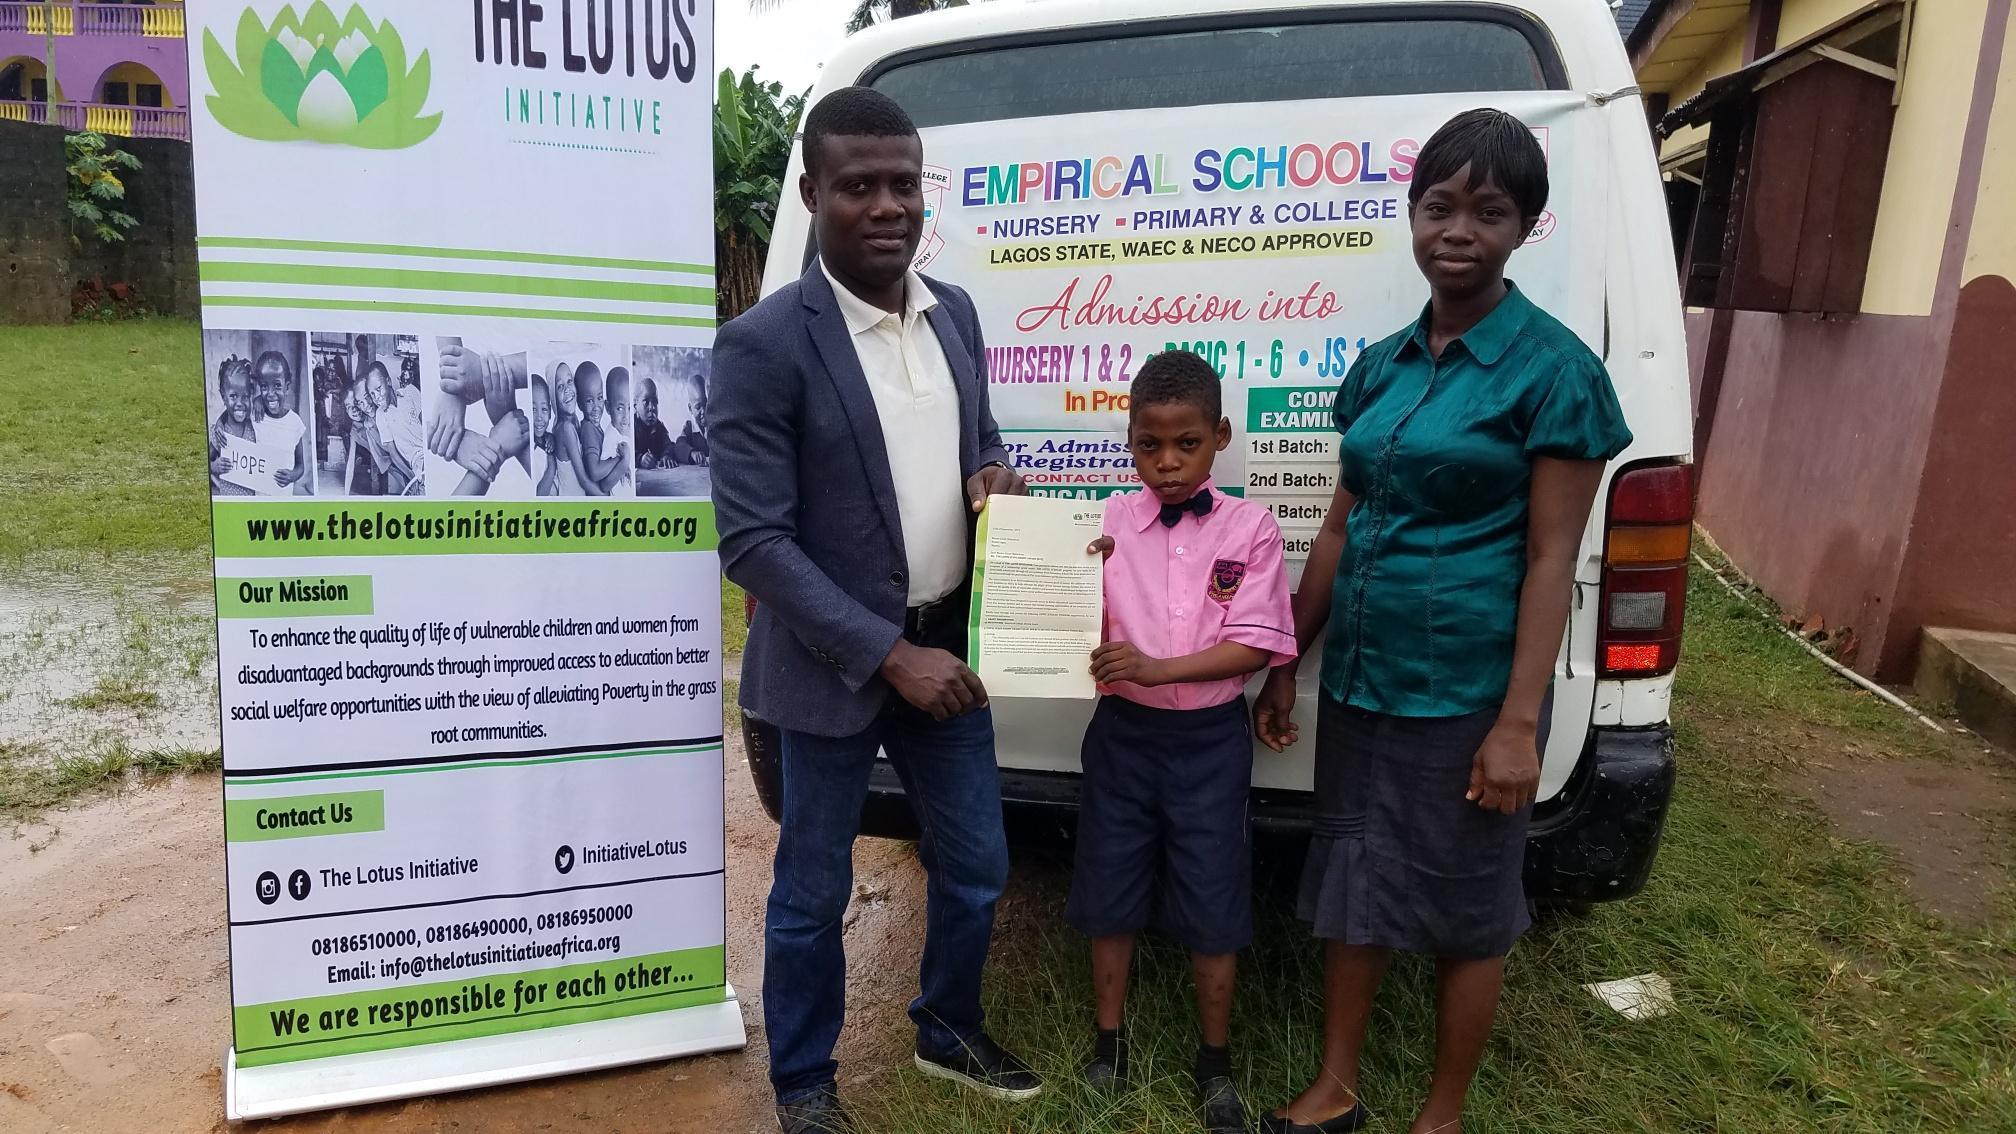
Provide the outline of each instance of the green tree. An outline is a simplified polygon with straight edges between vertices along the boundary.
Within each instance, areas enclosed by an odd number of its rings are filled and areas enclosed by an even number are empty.
[[[861,0],[851,12],[844,31],[850,35],[878,23],[882,13],[886,12],[889,19],[898,19],[931,11],[966,5],[969,0]]]
[[[730,68],[719,74],[714,119],[715,212],[718,316],[725,322],[753,305],[759,296],[764,262],[793,140],[804,108],[805,94],[786,96],[781,83],[760,81],[754,65],[738,80]]]
[[[859,0],[851,11],[845,27],[846,34],[853,34],[874,25],[884,19],[898,19],[931,11],[966,5],[970,0]],[[789,0],[749,0],[753,9],[760,11],[773,9],[789,2]]]
[[[136,171],[142,165],[137,157],[110,145],[102,135],[93,131],[66,135],[65,148],[68,179],[68,205],[73,246],[82,247],[82,233],[89,233],[105,243],[123,242],[126,230],[138,225],[137,219],[119,208],[125,197],[125,188],[119,170]]]

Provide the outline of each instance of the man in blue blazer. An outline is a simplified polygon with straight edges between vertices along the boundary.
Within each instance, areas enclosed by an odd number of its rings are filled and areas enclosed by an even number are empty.
[[[1022,1101],[1041,1092],[1037,1076],[985,1034],[979,984],[1008,867],[992,726],[984,688],[964,662],[973,518],[990,494],[1024,492],[991,416],[978,316],[965,292],[911,271],[923,224],[922,143],[908,115],[886,96],[855,86],[831,93],[806,116],[801,196],[814,221],[820,256],[804,276],[720,329],[715,349],[709,437],[724,572],[759,601],[742,668],[741,705],[782,731],[781,827],[767,912],[763,1005],[779,1124],[785,1134],[845,1129],[831,1054],[844,1018],[845,974],[841,921],[852,892],[851,853],[876,753],[887,752],[924,830],[918,852],[929,876],[921,993],[912,1004],[918,1069],[1000,1098]]]

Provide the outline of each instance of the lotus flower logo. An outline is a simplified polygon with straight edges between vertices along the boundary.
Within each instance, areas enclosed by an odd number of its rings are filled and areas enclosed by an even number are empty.
[[[438,128],[442,114],[422,115],[432,77],[428,54],[423,50],[409,71],[402,39],[389,21],[374,25],[360,6],[353,6],[340,23],[323,0],[317,0],[299,17],[291,5],[282,8],[268,26],[249,8],[241,15],[236,32],[235,63],[211,31],[204,32],[204,61],[216,93],[206,101],[217,122],[231,132],[261,141],[308,140],[376,149],[402,149],[422,142]]]

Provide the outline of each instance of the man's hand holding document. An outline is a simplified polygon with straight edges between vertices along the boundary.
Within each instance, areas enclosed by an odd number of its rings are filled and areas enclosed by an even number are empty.
[[[996,495],[989,498],[976,535],[970,663],[992,697],[1094,699],[1096,691],[1088,660],[1102,640],[1103,558],[1089,547],[1101,534],[1102,504],[1078,499]]]

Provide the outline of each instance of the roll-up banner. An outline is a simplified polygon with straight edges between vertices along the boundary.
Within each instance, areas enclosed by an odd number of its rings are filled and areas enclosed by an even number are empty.
[[[720,571],[700,433],[715,317],[711,179],[712,7],[703,0],[498,4],[188,0],[209,472],[213,495],[233,1024],[225,1104],[230,1119],[270,1116],[740,1047],[744,1025],[724,968]]]

